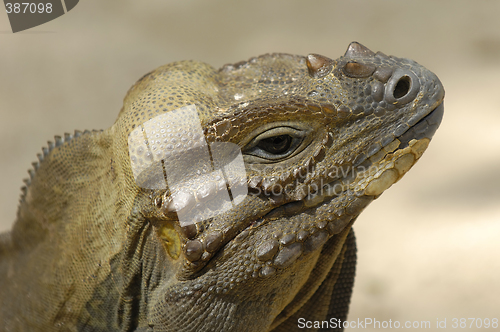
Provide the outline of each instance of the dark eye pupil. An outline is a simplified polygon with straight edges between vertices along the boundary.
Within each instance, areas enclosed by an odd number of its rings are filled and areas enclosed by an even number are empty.
[[[288,135],[280,135],[261,140],[257,146],[269,153],[274,154],[282,154],[286,152],[290,148],[292,141],[292,137]]]

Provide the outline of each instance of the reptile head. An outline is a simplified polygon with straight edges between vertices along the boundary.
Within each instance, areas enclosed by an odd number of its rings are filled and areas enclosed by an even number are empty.
[[[331,267],[354,220],[366,206],[405,174],[422,155],[442,118],[444,89],[436,76],[413,61],[373,52],[358,43],[351,43],[343,57],[334,60],[313,53],[306,57],[283,54],[268,54],[215,70],[206,64],[195,62],[179,62],[158,68],[138,81],[128,94],[114,130],[121,131],[121,144],[128,147],[126,166],[130,181],[137,188],[136,211],[154,230],[163,253],[157,254],[161,268],[155,286],[150,321],[152,325],[163,326],[165,331],[183,331],[183,320],[189,320],[199,330],[220,330],[263,331],[289,317],[311,293],[300,291],[305,283],[319,285],[322,279],[312,280],[311,270],[324,275]],[[223,321],[203,319],[208,316],[230,317]],[[244,317],[262,317],[250,321]]]

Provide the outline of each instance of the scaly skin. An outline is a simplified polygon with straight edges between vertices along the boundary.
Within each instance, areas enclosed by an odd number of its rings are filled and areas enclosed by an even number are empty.
[[[144,76],[129,91],[115,125],[104,131],[80,132],[60,138],[40,155],[23,194],[13,231],[0,236],[0,321],[5,331],[299,331],[299,318],[309,321],[332,319],[330,328],[312,328],[321,331],[340,330],[333,323],[346,318],[355,270],[355,240],[350,226],[365,207],[403,176],[423,154],[443,115],[444,89],[435,75],[413,61],[372,52],[360,44],[352,43],[344,56],[335,61],[319,55],[299,56],[272,53],[216,70],[203,63],[185,61],[168,64]]]

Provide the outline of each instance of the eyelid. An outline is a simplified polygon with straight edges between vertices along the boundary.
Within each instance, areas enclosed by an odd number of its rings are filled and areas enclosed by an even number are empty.
[[[258,145],[260,141],[269,138],[282,135],[288,135],[295,139],[303,139],[307,134],[305,131],[291,127],[275,127],[259,134],[252,139],[244,148],[246,150],[251,149]]]
[[[299,129],[289,126],[281,126],[279,127],[274,127],[258,134],[246,145],[242,149],[243,154],[254,159],[254,162],[262,163],[277,162],[287,159],[301,152],[308,145],[307,138],[309,130]],[[271,154],[257,146],[262,140],[282,135],[288,135],[293,139],[289,150],[280,155]]]

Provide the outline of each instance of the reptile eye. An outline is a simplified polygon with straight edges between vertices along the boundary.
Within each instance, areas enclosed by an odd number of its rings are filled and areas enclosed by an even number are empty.
[[[303,143],[305,138],[307,135],[307,131],[287,126],[281,126],[266,130],[256,135],[242,150],[245,155],[252,156],[251,159],[257,162],[271,162],[279,161],[292,156],[299,152],[305,147]]]
[[[284,153],[290,149],[292,141],[292,137],[288,135],[280,135],[261,140],[257,145],[257,147],[271,154],[280,155]]]

